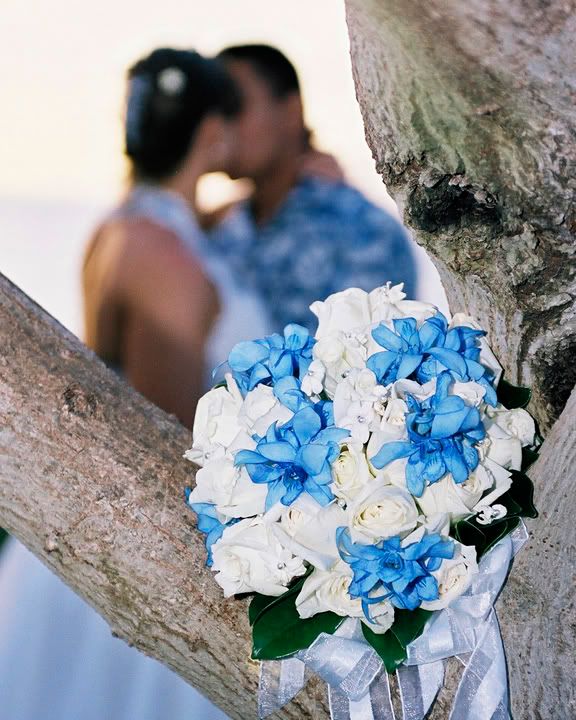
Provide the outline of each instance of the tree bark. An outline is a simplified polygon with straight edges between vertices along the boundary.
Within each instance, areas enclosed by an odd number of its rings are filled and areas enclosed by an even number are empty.
[[[576,350],[575,270],[576,106],[576,16],[574,0],[427,0],[346,0],[354,78],[368,141],[378,169],[418,240],[430,253],[439,270],[452,308],[475,315],[489,331],[491,346],[505,366],[508,379],[533,387],[533,411],[545,432],[560,413],[576,380],[576,365],[572,359]]]
[[[574,202],[576,146],[576,54],[573,49],[576,21],[573,2],[524,0],[431,0],[427,2],[383,0],[346,0],[353,71],[367,138],[379,172],[400,205],[417,241],[430,252],[439,270],[453,311],[469,311],[489,330],[489,340],[511,380],[533,387],[532,411],[546,434],[564,407],[576,380],[575,267],[576,212]],[[544,445],[541,458],[532,471],[541,518],[529,524],[532,539],[520,554],[498,605],[508,658],[513,712],[516,718],[568,720],[576,716],[574,690],[575,664],[574,563],[576,556],[574,513],[576,390]],[[430,718],[447,718],[458,672],[453,662],[447,683]]]
[[[169,666],[235,719],[256,718],[258,664],[250,660],[250,637],[246,600],[225,600],[206,565],[202,536],[194,530],[194,516],[184,505],[184,487],[194,482],[193,466],[181,456],[191,443],[191,433],[122,382],[76,339],[7,280],[0,275],[0,525],[12,533],[104,617],[116,635]],[[321,718],[326,716],[325,691],[319,681],[313,681],[297,699],[278,714],[277,718]]]

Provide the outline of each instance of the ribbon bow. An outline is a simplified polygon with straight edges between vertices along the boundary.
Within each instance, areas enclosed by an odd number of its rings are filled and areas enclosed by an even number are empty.
[[[434,614],[422,635],[407,647],[407,660],[397,671],[402,707],[402,720],[424,720],[444,682],[444,659],[456,656],[465,667],[454,700],[449,720],[510,720],[505,656],[494,604],[507,576],[511,561],[529,536],[522,524],[517,530],[503,539],[483,558],[468,590],[447,608]],[[265,718],[290,701],[304,685],[306,669],[318,674],[328,685],[331,720],[396,720],[391,700],[389,680],[380,658],[363,637],[359,620],[348,618],[332,636],[323,632],[309,648],[286,660],[261,663],[258,705],[260,718]]]

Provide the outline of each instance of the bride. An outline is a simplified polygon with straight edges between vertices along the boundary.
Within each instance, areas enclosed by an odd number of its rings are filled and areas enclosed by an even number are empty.
[[[95,233],[87,251],[83,274],[87,342],[107,363],[119,371],[138,390],[191,427],[197,398],[211,384],[210,369],[224,360],[235,342],[268,333],[265,314],[261,306],[210,252],[196,220],[195,199],[197,182],[202,173],[225,169],[233,148],[234,117],[240,105],[233,86],[218,64],[192,52],[161,49],[140,61],[130,70],[126,123],[126,148],[132,167],[133,184],[124,200]],[[214,720],[226,717],[168,669],[113,637],[106,623],[17,542],[9,541],[0,564],[0,703],[2,717],[11,720],[170,720]]]
[[[248,293],[211,252],[196,219],[196,187],[201,174],[226,169],[235,149],[235,117],[240,109],[240,99],[233,84],[219,64],[191,52],[165,49],[155,51],[130,69],[126,124],[126,146],[132,169],[133,184],[126,198],[96,232],[87,250],[83,272],[86,342],[108,363],[121,370],[131,384],[165,410],[175,413],[184,424],[191,426],[197,399],[211,382],[209,371],[226,358],[230,349],[237,342],[267,331],[262,306]]]

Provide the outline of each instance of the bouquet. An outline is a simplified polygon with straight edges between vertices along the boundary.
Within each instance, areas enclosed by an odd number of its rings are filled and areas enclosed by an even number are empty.
[[[531,393],[508,383],[477,322],[461,313],[449,320],[433,305],[406,299],[401,286],[387,285],[368,293],[354,287],[310,306],[319,323],[314,338],[304,327],[291,323],[280,333],[236,345],[230,354],[225,379],[198,402],[192,447],[184,456],[198,465],[195,488],[187,491],[187,502],[197,515],[198,528],[206,534],[207,562],[226,597],[249,593],[254,659],[284,663],[263,662],[260,692],[261,717],[277,709],[302,687],[306,664],[328,681],[333,717],[368,717],[357,710],[397,670],[406,718],[423,718],[443,681],[443,658],[472,652],[467,682],[478,686],[490,670],[473,667],[475,654],[488,652],[505,687],[494,691],[494,708],[507,713],[505,667],[493,604],[521,538],[521,516],[535,517],[532,484],[524,471],[535,458],[539,441],[533,419],[524,409]],[[462,678],[460,703],[467,714],[480,700]],[[390,703],[389,691],[379,694],[379,703]],[[419,711],[406,699],[418,694]],[[345,707],[348,714],[337,715],[335,707]]]

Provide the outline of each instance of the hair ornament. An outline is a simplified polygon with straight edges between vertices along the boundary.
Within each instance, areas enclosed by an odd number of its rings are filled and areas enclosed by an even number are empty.
[[[169,67],[159,72],[157,79],[158,88],[167,95],[172,96],[178,95],[182,93],[186,85],[186,77],[183,71],[176,67]]]

